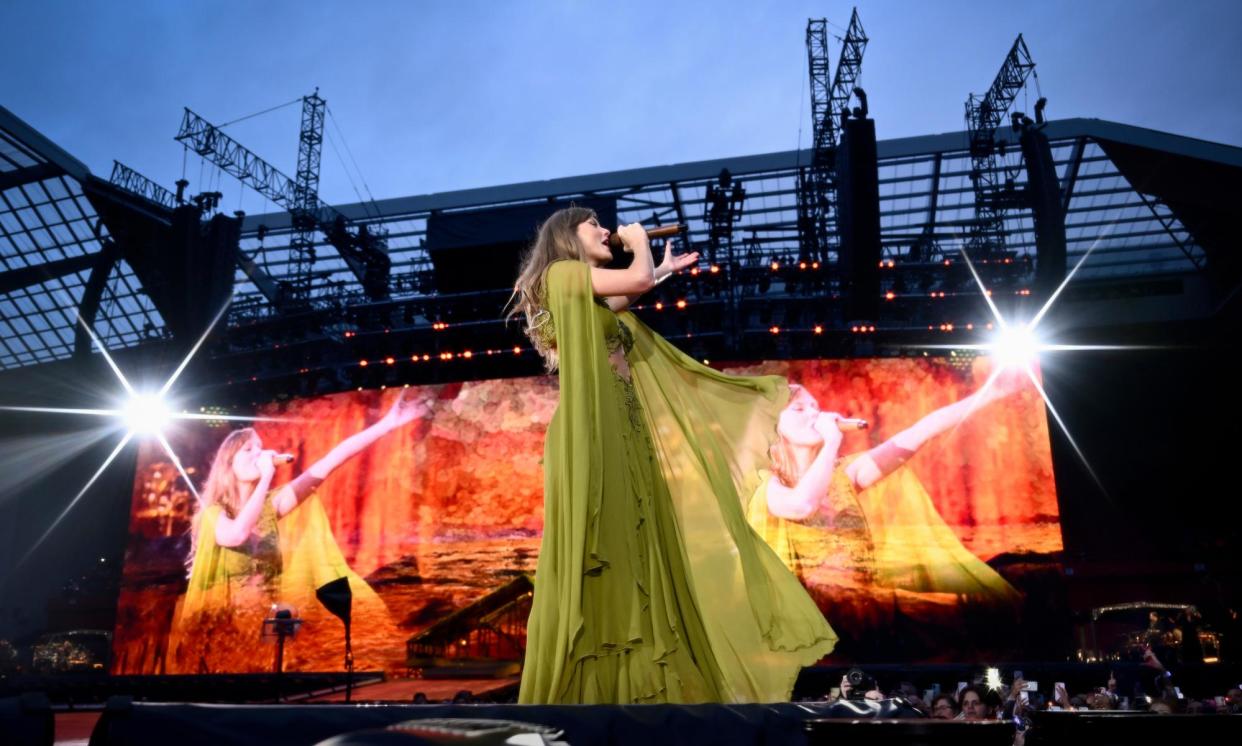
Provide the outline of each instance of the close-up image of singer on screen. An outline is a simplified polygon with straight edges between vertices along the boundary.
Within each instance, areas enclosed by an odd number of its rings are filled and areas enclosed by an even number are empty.
[[[1019,370],[1004,371],[992,384],[964,399],[931,412],[884,442],[859,453],[840,453],[844,429],[864,429],[868,423],[821,410],[817,401],[803,386],[791,385],[791,401],[781,415],[777,440],[772,449],[772,466],[749,503],[748,519],[823,606],[839,605],[843,591],[860,590],[947,594],[962,604],[981,606],[1017,603],[1019,594],[1003,577],[969,551],[940,515],[916,474],[902,468],[929,440],[958,425],[980,409],[1016,390],[1026,379]],[[891,604],[901,607],[895,593]]]
[[[278,463],[289,463],[293,457],[266,449],[258,433],[250,427],[228,433],[216,452],[192,518],[187,588],[174,613],[167,660],[168,673],[194,673],[218,670],[247,670],[247,646],[275,607],[291,607],[313,616],[317,590],[345,578],[352,598],[352,612],[369,634],[396,632],[383,603],[367,583],[347,563],[333,535],[325,510],[316,494],[317,489],[338,467],[390,433],[430,414],[426,400],[409,395],[406,390],[379,421],[340,442],[283,486],[274,483]],[[291,665],[310,665],[320,650],[298,657],[307,646],[291,648]]]

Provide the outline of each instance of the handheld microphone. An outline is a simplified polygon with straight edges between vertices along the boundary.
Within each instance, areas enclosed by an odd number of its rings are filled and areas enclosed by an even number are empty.
[[[843,432],[865,430],[870,426],[868,420],[853,418],[838,418],[836,421],[837,428]]]
[[[677,235],[678,233],[682,232],[683,227],[680,223],[666,226],[658,226],[653,228],[645,229],[649,238],[665,238]],[[615,249],[623,249],[628,252],[630,250],[625,247],[621,238],[618,234],[614,232],[609,237],[609,246]]]

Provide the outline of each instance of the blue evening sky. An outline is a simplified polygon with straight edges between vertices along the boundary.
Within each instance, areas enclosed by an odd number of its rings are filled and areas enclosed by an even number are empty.
[[[828,17],[842,34],[852,5],[843,2],[500,0],[314,2],[6,0],[0,6],[0,102],[106,179],[115,158],[170,187],[183,170],[183,150],[173,139],[186,106],[218,124],[296,99],[318,86],[332,113],[323,155],[321,196],[331,204],[357,201],[344,166],[346,143],[376,199],[790,149],[810,139],[804,28],[808,17]],[[1242,146],[1242,3],[1235,0],[1061,0],[1036,2],[872,0],[857,3],[869,38],[861,83],[867,89],[881,139],[962,130],[964,98],[989,86],[1017,33],[1026,35],[1051,118],[1095,117]],[[292,106],[227,128],[232,135],[291,176],[295,166],[300,109]],[[226,209],[264,210],[263,199],[221,180]],[[212,172],[191,155],[184,168],[192,190],[207,188]]]

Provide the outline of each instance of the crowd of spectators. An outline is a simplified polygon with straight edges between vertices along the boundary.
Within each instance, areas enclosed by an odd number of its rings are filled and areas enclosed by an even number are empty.
[[[898,702],[931,719],[975,721],[996,720],[1014,723],[1017,733],[1016,745],[1021,746],[1025,729],[1031,724],[1031,713],[1038,711],[1082,712],[1099,711],[1169,714],[1242,714],[1242,688],[1233,687],[1221,692],[1183,691],[1177,676],[1163,665],[1151,650],[1147,650],[1138,674],[1130,674],[1124,687],[1119,685],[1118,677],[1111,672],[1101,686],[1081,691],[1071,691],[1065,684],[1057,682],[1049,689],[1041,690],[1014,671],[1009,682],[1001,682],[998,670],[993,669],[974,682],[960,682],[956,687],[942,690],[939,686],[921,691],[912,683],[902,682],[885,691],[875,680],[858,669],[853,669],[842,677],[839,687],[823,700],[829,703],[852,700],[856,709],[860,702],[872,701],[879,712],[883,702]],[[888,712],[900,712],[899,708],[889,707]]]

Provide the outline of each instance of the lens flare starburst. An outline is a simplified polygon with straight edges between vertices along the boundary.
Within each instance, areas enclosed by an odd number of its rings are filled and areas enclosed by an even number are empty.
[[[123,433],[121,438],[102,463],[56,518],[30,547],[18,562],[18,566],[24,563],[58,526],[130,442],[136,438],[151,438],[158,442],[171,462],[176,467],[189,491],[197,498],[198,492],[167,437],[167,432],[177,421],[218,420],[247,422],[264,421],[292,421],[288,418],[254,417],[178,412],[170,395],[172,387],[217,325],[231,302],[230,297],[215,315],[209,325],[171,375],[158,390],[140,392],[133,386],[86,321],[79,316],[78,321],[115,375],[122,389],[120,404],[110,409],[15,406],[0,406],[0,411],[26,412],[101,417],[113,420],[111,431]]]
[[[1016,369],[1029,380],[1041,397],[1049,413],[1101,492],[1109,494],[1045,390],[1039,373],[1042,355],[1050,352],[1142,349],[1136,346],[1108,345],[1082,345],[1054,343],[1043,338],[1038,329],[1063,291],[1094,250],[1096,244],[1092,244],[1030,320],[1007,319],[993,300],[992,295],[963,246],[959,250],[993,318],[995,331],[990,340],[979,344],[925,345],[926,349],[972,350],[992,357],[996,362],[988,378],[982,387],[985,391],[995,384],[999,376]]]

